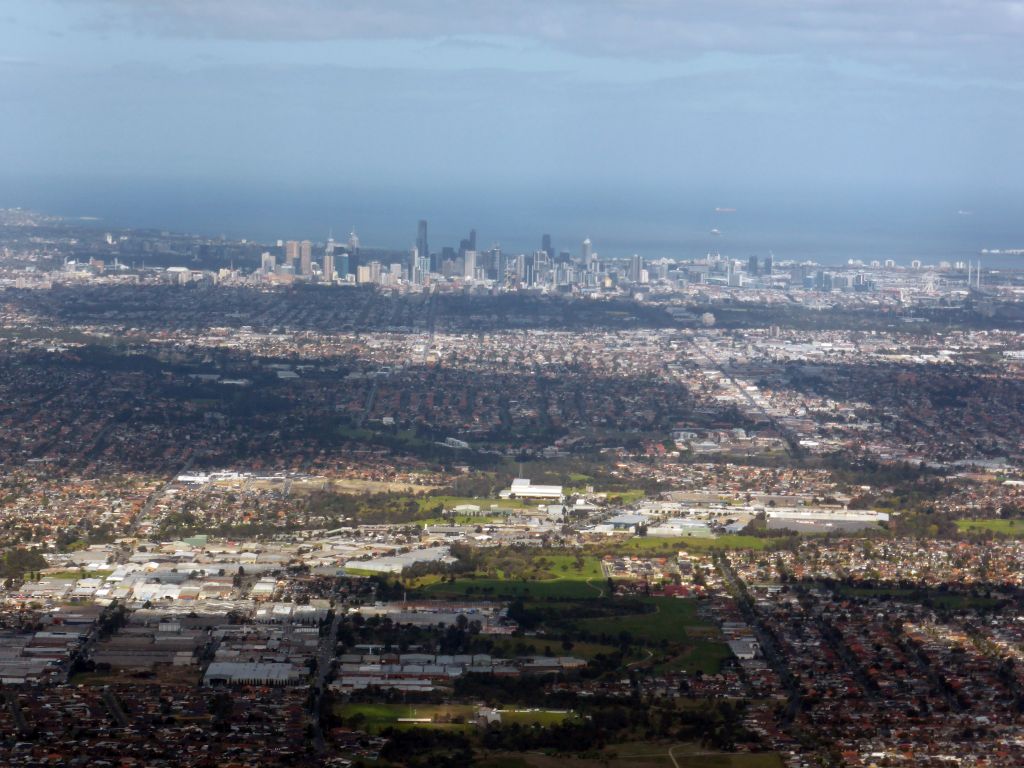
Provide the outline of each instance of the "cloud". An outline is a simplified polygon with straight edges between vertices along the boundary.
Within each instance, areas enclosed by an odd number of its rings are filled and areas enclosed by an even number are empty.
[[[90,0],[102,13],[106,24],[130,24],[154,34],[204,38],[271,40],[422,39],[472,35],[515,36],[578,52],[649,57],[671,57],[712,50],[773,53],[841,48],[938,51],[952,47],[1014,47],[1024,32],[1024,2],[1020,0],[731,0],[495,0],[288,0],[108,0]]]

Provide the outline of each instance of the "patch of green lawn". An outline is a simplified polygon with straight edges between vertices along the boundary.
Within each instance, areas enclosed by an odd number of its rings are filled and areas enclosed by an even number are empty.
[[[974,533],[991,532],[995,534],[1017,538],[1024,538],[1024,520],[996,518],[985,518],[981,519],[964,519],[955,521],[957,527],[960,532]]]
[[[593,633],[617,636],[622,632],[627,632],[636,640],[653,644],[663,641],[672,642],[685,642],[687,627],[705,624],[696,616],[696,599],[664,598],[643,598],[642,602],[653,608],[652,612],[579,620],[580,627]]]
[[[584,599],[595,598],[599,596],[601,585],[591,586],[586,581],[567,579],[559,579],[539,581],[526,581],[498,579],[460,579],[454,582],[438,582],[428,585],[422,590],[427,596],[436,596],[510,599],[518,597],[527,597],[535,599]]]

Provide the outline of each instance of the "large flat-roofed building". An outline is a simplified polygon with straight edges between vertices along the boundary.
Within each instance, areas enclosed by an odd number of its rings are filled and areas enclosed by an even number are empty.
[[[512,481],[510,488],[500,492],[499,496],[506,499],[510,498],[531,499],[554,499],[561,500],[563,496],[563,487],[559,485],[534,485],[528,478],[517,478]]]
[[[712,538],[714,534],[706,521],[681,518],[674,518],[649,527],[647,533],[648,537],[683,537]]]
[[[369,560],[363,560],[355,559],[346,561],[344,568],[360,571],[370,571],[380,573],[400,573],[418,563],[423,562],[454,562],[448,547],[428,547],[390,556],[380,557]]]
[[[888,521],[890,515],[872,510],[835,510],[813,509],[808,510],[793,508],[791,509],[767,509],[766,514],[767,530],[789,530],[799,533],[853,532],[875,527],[880,523]]]
[[[272,686],[295,685],[302,683],[305,676],[305,670],[290,663],[274,662],[234,662],[214,661],[209,666],[204,677],[204,684],[208,686],[229,685],[268,685]]]
[[[614,517],[606,521],[615,531],[631,531],[635,530],[637,526],[643,525],[649,522],[649,518],[645,515],[639,514],[624,513]]]

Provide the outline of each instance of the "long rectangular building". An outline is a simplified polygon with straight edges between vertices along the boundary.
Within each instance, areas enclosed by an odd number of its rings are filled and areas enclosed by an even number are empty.
[[[799,533],[807,533],[854,532],[874,527],[889,520],[888,514],[870,510],[835,510],[787,508],[789,509],[767,509],[765,513],[768,530],[789,530]]]

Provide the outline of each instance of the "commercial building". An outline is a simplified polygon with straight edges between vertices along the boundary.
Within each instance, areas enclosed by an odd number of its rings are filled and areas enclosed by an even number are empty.
[[[500,491],[499,496],[506,499],[555,499],[560,500],[564,497],[562,485],[534,485],[528,478],[517,478],[512,481],[511,488]]]

